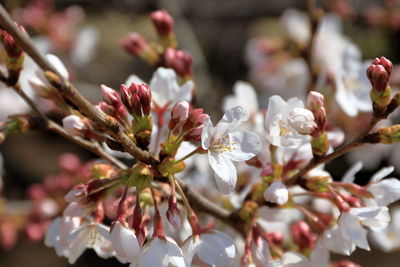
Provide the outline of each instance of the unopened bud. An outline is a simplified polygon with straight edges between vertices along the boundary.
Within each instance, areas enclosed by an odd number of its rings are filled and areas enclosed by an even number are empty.
[[[101,89],[104,101],[110,105],[115,106],[116,106],[121,103],[121,100],[117,92],[113,89],[103,84],[101,85]]]
[[[386,111],[386,107],[390,104],[391,90],[389,83],[390,77],[393,67],[392,63],[384,57],[380,57],[382,58],[377,58],[372,62],[370,66],[367,70],[367,75],[372,85],[372,89],[370,95],[370,97],[373,103],[373,107],[375,114],[380,115]]]
[[[314,121],[314,116],[312,112],[310,110],[302,108],[294,108],[289,114],[288,118],[288,122],[290,126],[291,126],[299,133],[304,135],[308,135],[312,133],[316,128],[317,126],[315,122]]]
[[[284,204],[288,201],[289,197],[289,193],[287,187],[280,181],[274,181],[264,192],[264,197],[267,202],[275,203],[279,205],[283,205]]]
[[[171,194],[168,200],[168,209],[166,215],[168,220],[175,229],[178,230],[181,226],[181,220],[180,216],[176,198],[174,194]]]
[[[137,162],[129,171],[130,174],[129,179],[130,183],[132,186],[136,186],[138,190],[141,190],[150,186],[154,176],[154,172],[151,167],[150,165],[145,164],[141,162]]]
[[[69,115],[62,120],[63,126],[63,127],[69,134],[84,137],[85,135],[85,133],[87,129],[87,127],[84,122],[79,116],[73,115]]]
[[[196,142],[201,140],[201,138],[202,130],[203,126],[198,126],[200,127],[193,128],[187,131],[185,135],[183,136],[183,140],[185,141],[189,141]]]
[[[384,57],[380,57],[382,58],[375,58],[368,69],[367,70],[367,75],[372,85],[374,90],[382,91],[385,89],[388,84],[393,67],[392,63],[387,59]]]
[[[181,77],[189,77],[191,76],[193,72],[192,65],[192,61],[193,61],[191,56],[188,52],[181,50],[175,50],[171,48],[168,48],[165,50],[164,59],[167,67],[174,69],[177,74]]]
[[[87,195],[87,185],[85,184],[78,184],[64,196],[65,201],[69,203],[76,202],[78,202],[85,198]]]
[[[380,143],[387,144],[392,144],[400,142],[400,124],[396,124],[388,127],[379,128],[378,133]]]
[[[310,226],[307,222],[303,221],[299,221],[294,223],[291,227],[291,233],[294,244],[295,243],[299,246],[301,250],[309,249],[313,248],[313,247],[315,243],[316,237],[313,233]]]
[[[169,126],[170,130],[174,130],[177,125],[179,125],[186,121],[188,119],[189,115],[189,110],[190,106],[188,102],[186,101],[182,101],[177,103],[176,103],[174,107],[172,108],[171,113],[171,118],[169,124]]]
[[[166,177],[166,176],[175,174],[180,172],[184,170],[185,166],[185,163],[183,162],[177,162],[172,158],[169,157],[165,159],[158,165],[158,169],[161,174]]]
[[[150,17],[157,31],[160,36],[165,36],[171,34],[173,31],[174,25],[174,21],[170,14],[165,10],[158,10],[151,13]]]
[[[274,168],[272,164],[267,163],[263,168],[261,172],[261,176],[265,177],[266,176],[273,176],[274,174]]]
[[[120,87],[121,93],[121,98],[123,103],[130,113],[140,117],[149,115],[151,110],[151,91],[147,84],[139,84],[133,83],[128,87],[122,83]]]
[[[308,95],[307,100],[307,104],[308,108],[312,111],[320,108],[324,106],[324,96],[320,93],[315,91],[311,91]]]
[[[159,56],[157,53],[149,44],[143,37],[143,36],[137,33],[132,33],[120,41],[120,45],[129,53],[135,56],[137,56],[141,58],[150,64],[153,65],[157,64],[160,60]]]

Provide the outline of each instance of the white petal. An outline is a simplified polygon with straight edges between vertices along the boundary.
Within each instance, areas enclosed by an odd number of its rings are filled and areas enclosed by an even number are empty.
[[[247,131],[239,131],[230,134],[232,144],[232,148],[228,151],[223,153],[227,155],[231,160],[239,162],[245,161],[250,159],[255,156],[260,152],[262,145],[260,139],[257,134]]]
[[[236,263],[237,257],[237,251],[233,240],[226,234],[215,230],[199,235],[202,241],[201,245],[197,251],[197,256],[204,262],[212,266],[225,267],[231,266]]]
[[[186,267],[183,256],[182,252],[176,243],[170,238],[166,238],[166,240],[162,240],[159,238],[154,238],[142,248],[137,260],[137,267],[147,267],[151,266],[168,267]]]
[[[57,71],[61,74],[63,78],[67,79],[69,78],[69,74],[66,68],[60,59],[56,56],[51,54],[47,54],[46,56],[48,61],[54,66]]]
[[[133,83],[138,84],[144,84],[142,83],[147,84],[144,81],[137,76],[135,75],[130,75],[127,79],[124,84],[128,86],[129,86]]]
[[[139,245],[137,239],[133,230],[128,229],[123,226],[118,222],[116,222],[111,232],[111,238],[113,246],[117,254],[121,257],[126,259],[132,263],[139,254]]]
[[[374,196],[376,201],[379,206],[386,206],[400,199],[400,182],[399,180],[395,178],[390,178],[392,179],[385,179],[377,183],[372,184],[368,187],[368,191],[372,193]]]
[[[353,183],[355,178],[355,174],[359,172],[362,168],[363,167],[363,163],[360,161],[359,161],[355,164],[348,170],[346,172],[343,176],[341,180],[344,183]]]
[[[269,100],[267,112],[265,122],[266,127],[267,127],[268,129],[272,122],[274,117],[281,112],[286,106],[286,102],[280,97],[281,96],[275,95],[271,97],[270,96]]]
[[[210,145],[212,137],[213,129],[213,125],[209,117],[204,124],[203,128],[202,129],[202,137],[201,135],[202,148],[206,150],[210,147]]]
[[[224,133],[229,133],[234,131],[243,122],[248,120],[250,114],[246,111],[240,106],[238,106],[227,110],[224,115],[218,123],[215,128],[214,136],[219,136],[223,134]]]
[[[389,167],[385,167],[376,172],[371,178],[370,182],[378,182],[390,174],[394,171],[394,167],[392,166],[387,166]]]
[[[56,217],[58,218],[54,219],[47,231],[44,242],[46,246],[51,247],[53,247],[55,244],[56,239],[59,234],[58,232],[58,228],[61,220],[61,217]]]
[[[258,109],[258,101],[257,96],[253,87],[248,83],[241,81],[237,81],[234,86],[233,91],[234,91],[234,95],[225,96],[223,106],[225,111],[229,109],[237,106],[241,106],[247,111],[251,113],[256,112]]]
[[[288,201],[288,197],[289,195],[287,187],[280,181],[275,181],[265,190],[264,195],[265,200],[269,202],[276,203],[279,205],[283,205],[284,204]]]
[[[299,253],[290,251],[283,254],[283,266],[288,267],[310,267],[311,265],[307,258],[303,255]]]
[[[372,231],[381,230],[387,227],[390,221],[390,216],[387,207],[380,207],[372,206],[374,207],[352,208],[350,211],[351,214],[353,214],[358,217],[358,218],[363,225],[369,227]]]
[[[366,250],[370,250],[370,249],[367,238],[367,230],[364,229],[361,225],[357,217],[347,212],[345,212],[341,214],[341,215],[338,222],[339,225],[339,229],[342,235],[345,239],[347,239],[357,246]]]
[[[208,157],[210,165],[214,171],[216,175],[215,176],[215,180],[219,189],[221,193],[230,194],[234,190],[236,183],[237,179],[237,175],[236,168],[232,162],[229,158],[222,155],[223,154],[215,153],[208,151]]]

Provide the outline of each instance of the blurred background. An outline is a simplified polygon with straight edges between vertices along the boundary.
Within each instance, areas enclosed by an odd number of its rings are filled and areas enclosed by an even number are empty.
[[[139,32],[149,40],[156,40],[157,36],[149,18],[149,13],[158,9],[167,9],[175,19],[177,37],[181,48],[190,52],[193,57],[195,78],[198,92],[198,105],[217,118],[222,112],[221,105],[223,96],[231,93],[234,83],[238,80],[251,81],[246,50],[249,46],[248,41],[254,38],[283,36],[280,17],[287,8],[306,9],[306,1],[296,0],[204,0],[200,1],[190,0],[70,0],[39,1],[17,0],[2,0],[1,2],[17,21],[26,19],[24,13],[34,11],[39,14],[28,19],[27,31],[34,37],[44,50],[55,54],[61,58],[70,72],[73,81],[85,96],[94,102],[99,101],[101,97],[99,84],[104,84],[117,89],[132,73],[149,82],[154,68],[125,52],[118,42],[130,32]],[[59,173],[59,156],[67,152],[76,153],[83,162],[95,158],[91,153],[53,134],[43,131],[37,131],[21,135],[11,135],[0,147],[4,159],[3,194],[8,199],[22,199],[26,196],[28,187],[33,184],[41,181],[49,174]],[[383,55],[396,64],[400,62],[400,8],[394,0],[396,8],[390,14],[391,18],[388,23],[380,23],[377,19],[387,1],[357,0],[328,0],[316,2],[325,12],[334,12],[343,19],[344,32],[361,50],[365,60]],[[20,234],[15,245],[6,249],[0,249],[0,267],[25,266],[39,267],[55,266],[68,266],[67,260],[57,256],[53,248],[46,248],[42,242],[32,242],[25,234]],[[350,258],[363,266],[399,266],[400,254],[396,253],[385,254],[377,249],[371,253],[359,249]],[[79,258],[75,266],[112,266],[120,263],[115,260],[104,260],[97,257],[93,251],[87,250],[83,257]],[[340,178],[350,165],[349,161],[339,159],[326,167],[335,177]],[[361,171],[357,177],[363,183],[362,177],[368,177],[381,166],[387,165],[389,160],[383,156],[369,171]],[[42,25],[37,21],[44,16],[55,16],[54,23],[59,22],[56,35],[49,25]],[[77,48],[81,45],[86,45],[86,54],[76,54]],[[40,36],[47,33],[53,35],[50,41],[43,41]],[[41,6],[34,8],[38,2],[43,2]],[[82,43],[77,42],[78,36],[82,38]],[[61,120],[55,113],[54,119]],[[266,107],[265,100],[261,105]]]

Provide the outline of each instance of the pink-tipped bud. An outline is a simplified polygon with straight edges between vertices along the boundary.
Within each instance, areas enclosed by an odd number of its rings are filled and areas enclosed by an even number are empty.
[[[114,106],[114,107],[119,105],[121,102],[121,100],[117,92],[113,89],[103,84],[101,85],[101,89],[103,96],[104,101],[110,105]]]
[[[81,166],[81,162],[78,156],[72,153],[64,153],[59,157],[58,164],[62,169],[70,173],[74,173],[78,172]]]
[[[151,107],[151,91],[147,84],[139,84],[133,83],[128,87],[122,83],[120,87],[121,93],[121,99],[125,106],[131,114],[134,114],[139,117],[146,116],[150,115]]]
[[[166,213],[167,218],[169,222],[176,230],[180,229],[181,225],[181,220],[178,207],[176,198],[174,194],[170,196],[168,200],[168,209]]]
[[[293,241],[303,250],[304,249],[309,249],[313,247],[316,239],[316,236],[313,234],[311,229],[308,223],[304,221],[298,221],[291,226],[291,233]]]
[[[187,131],[185,135],[183,137],[184,141],[189,141],[196,142],[201,140],[202,128],[202,126],[198,126],[200,127],[193,128]]]
[[[87,187],[89,187],[85,184],[78,184],[64,196],[64,200],[69,203],[76,202],[78,202],[84,199],[87,195]]]
[[[274,172],[274,168],[272,164],[267,163],[263,168],[261,172],[261,176],[265,177],[266,176],[273,176]]]
[[[114,107],[110,105],[103,101],[102,101],[100,102],[95,106],[98,108],[98,109],[106,114],[111,116],[115,116],[115,111]]]
[[[120,45],[129,53],[135,56],[139,56],[143,54],[146,50],[149,45],[145,39],[144,40],[143,36],[137,33],[130,33],[130,34],[120,41]]]
[[[170,130],[174,130],[177,125],[180,125],[187,120],[189,116],[189,112],[190,106],[188,102],[186,101],[183,101],[176,103],[174,107],[172,108],[171,113],[171,118],[169,124],[169,126]]]
[[[164,55],[164,59],[167,67],[169,67],[175,70],[175,71],[179,76],[184,77],[192,75],[193,71],[192,66],[192,59],[191,55],[187,52],[182,50],[176,50],[172,48],[167,48],[165,51]]]
[[[194,109],[190,111],[189,112],[189,117],[185,124],[184,123],[183,129],[186,130],[196,127],[202,126],[206,120],[207,120],[208,116],[207,114],[203,114],[203,109],[199,108],[200,109]]]
[[[156,29],[156,30],[160,36],[166,36],[172,33],[174,26],[174,21],[170,14],[165,10],[158,10],[151,13],[150,17]]]
[[[84,122],[81,118],[75,115],[69,115],[62,120],[63,126],[63,127],[69,134],[84,137],[87,129],[87,127]]]
[[[338,194],[333,191],[331,191],[331,198],[333,201],[335,205],[339,210],[341,212],[348,212],[350,209],[348,205],[344,200],[341,195]]]
[[[0,30],[0,41],[3,45],[3,46],[9,57],[16,58],[18,58],[23,52],[23,50],[19,48],[15,42],[13,37],[7,32],[1,29]]]
[[[307,100],[307,104],[308,108],[312,111],[320,108],[324,106],[324,96],[320,93],[315,91],[311,91],[308,95]]]
[[[392,63],[387,59],[384,57],[380,57],[382,58],[375,58],[375,59],[367,70],[367,75],[371,83],[374,90],[379,91],[384,91],[388,84],[393,67]]]
[[[35,242],[41,241],[43,238],[45,233],[42,225],[38,223],[30,222],[25,227],[25,232],[29,240]]]

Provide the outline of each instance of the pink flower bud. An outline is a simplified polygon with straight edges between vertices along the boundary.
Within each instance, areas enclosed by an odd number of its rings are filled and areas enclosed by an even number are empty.
[[[393,67],[392,63],[387,59],[384,57],[380,57],[382,58],[375,58],[375,59],[367,70],[367,75],[372,85],[374,90],[379,91],[384,91],[388,84]]]
[[[7,32],[1,29],[0,30],[0,41],[3,45],[3,46],[7,53],[9,57],[16,58],[18,58],[23,52],[23,50],[19,48],[15,42],[13,37]]]
[[[61,168],[66,171],[70,173],[74,173],[78,172],[81,166],[81,162],[77,156],[75,154],[71,153],[63,153],[59,158],[58,163]]]
[[[103,101],[102,101],[100,102],[95,106],[98,108],[98,109],[106,114],[111,116],[115,116],[115,111],[114,107],[110,105]]]
[[[81,136],[83,137],[87,128],[85,124],[81,118],[75,115],[69,115],[62,120],[63,126],[63,127],[69,134],[74,135]]]
[[[192,59],[191,55],[187,52],[182,50],[176,50],[172,48],[167,48],[165,51],[164,56],[165,62],[167,67],[174,69],[177,74],[182,77],[188,76],[192,75],[193,72],[192,67]]]
[[[313,234],[311,229],[309,225],[304,221],[298,221],[291,226],[291,233],[293,241],[302,249],[309,249],[313,247],[316,239],[316,236]]]
[[[168,35],[173,31],[174,25],[174,20],[166,10],[158,10],[151,13],[150,17],[156,29],[156,30],[160,36],[164,36]]]
[[[314,91],[312,91],[308,94],[307,101],[307,105],[309,109],[313,111],[314,110],[318,109],[324,106],[324,96],[318,92]]]
[[[200,127],[193,128],[187,131],[187,132],[183,137],[184,141],[189,141],[196,142],[201,140],[202,128],[202,126],[198,126]]]
[[[151,108],[151,100],[152,98],[151,91],[148,85],[147,85],[143,83],[139,86],[138,90],[138,94],[140,101],[143,113],[144,116],[148,116],[150,114]]]
[[[0,223],[0,248],[9,250],[10,249],[14,246],[17,240],[17,231],[16,227],[14,223],[9,221],[4,221]]]
[[[30,240],[34,242],[37,242],[43,239],[44,235],[44,231],[42,225],[41,225],[38,223],[33,223],[33,222],[26,225],[25,230],[25,232],[27,236],[29,239]]]
[[[139,55],[143,54],[149,45],[145,39],[144,40],[143,36],[137,33],[132,33],[120,41],[120,45],[129,53],[135,56],[139,56]]]
[[[177,230],[181,227],[181,220],[178,207],[177,202],[175,195],[171,195],[169,198],[168,203],[168,209],[166,215],[168,220],[173,227]]]
[[[169,123],[169,126],[170,130],[174,130],[177,125],[180,124],[181,124],[187,120],[189,116],[189,110],[190,106],[188,102],[186,101],[182,101],[177,103],[176,103],[174,107],[172,108],[171,113],[171,119]]]
[[[114,106],[114,107],[118,106],[121,102],[120,98],[117,92],[113,89],[107,86],[102,84],[101,87],[101,89],[103,96],[104,101],[110,105]]]
[[[269,164],[266,164],[263,168],[261,172],[261,176],[265,177],[266,176],[272,176],[274,173],[274,169],[272,165],[268,163]]]
[[[30,199],[35,200],[40,200],[45,198],[46,196],[47,198],[47,194],[43,186],[44,185],[38,184],[34,184],[30,186],[27,191],[27,195]]]
[[[87,196],[87,185],[85,184],[78,184],[71,190],[66,194],[64,198],[66,202],[70,203],[73,202],[78,202],[83,199]]]

